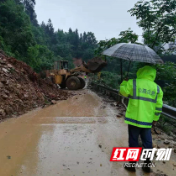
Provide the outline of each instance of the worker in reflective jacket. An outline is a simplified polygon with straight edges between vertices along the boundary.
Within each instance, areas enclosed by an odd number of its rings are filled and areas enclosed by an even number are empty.
[[[120,93],[124,96],[129,98],[129,101],[125,117],[125,121],[128,125],[129,143],[129,147],[138,147],[138,138],[140,135],[143,145],[143,147],[147,149],[151,149],[152,147],[152,141],[151,130],[152,124],[157,123],[155,122],[159,120],[160,115],[162,111],[163,101],[162,102],[163,94],[162,90],[154,81],[156,77],[156,69],[150,66],[143,66],[145,67],[139,69],[137,73],[137,79],[131,79],[127,81],[123,81],[121,85],[120,86]],[[150,172],[150,168],[148,167],[142,167],[142,169],[146,172]],[[124,167],[128,170],[135,171],[135,168],[130,168]],[[148,163],[150,162],[149,159],[145,162]]]

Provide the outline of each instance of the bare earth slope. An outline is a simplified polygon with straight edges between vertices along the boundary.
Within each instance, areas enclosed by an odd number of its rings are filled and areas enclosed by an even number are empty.
[[[26,111],[31,109],[42,105],[46,103],[46,101],[55,100],[60,100],[67,99],[68,97],[68,93],[60,90],[54,85],[49,81],[41,79],[33,70],[31,70],[33,69],[23,62],[17,60],[13,58],[7,57],[1,50],[0,53],[0,120],[9,117],[13,115],[18,115],[23,113]]]

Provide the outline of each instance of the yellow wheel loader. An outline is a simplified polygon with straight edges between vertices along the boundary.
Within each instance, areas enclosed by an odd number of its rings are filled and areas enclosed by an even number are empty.
[[[67,87],[69,90],[73,90],[82,89],[85,87],[85,82],[83,78],[82,78],[78,76],[82,73],[80,72],[85,72],[86,74],[91,73],[97,73],[108,64],[103,60],[99,58],[95,58],[88,61],[87,65],[85,62],[82,65],[71,70],[68,69],[68,61],[56,61],[54,64],[54,68],[55,69],[46,71],[46,75],[52,79],[53,83],[58,84],[62,89]]]

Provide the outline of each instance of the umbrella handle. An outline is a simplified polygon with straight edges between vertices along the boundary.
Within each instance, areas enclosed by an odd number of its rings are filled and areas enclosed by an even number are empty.
[[[130,71],[131,59],[128,66],[127,78],[128,78],[129,72]]]
[[[123,77],[122,64],[122,59],[120,59],[121,71],[121,84],[123,81]]]

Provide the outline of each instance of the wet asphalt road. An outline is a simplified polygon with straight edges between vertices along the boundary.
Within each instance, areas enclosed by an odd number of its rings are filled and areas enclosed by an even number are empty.
[[[110,106],[94,93],[88,90],[82,90],[77,93],[77,95],[67,100],[59,102],[55,105],[50,106],[43,109],[37,109],[17,118],[8,119],[0,124],[0,176],[81,176],[119,176],[144,175],[141,169],[137,169],[137,173],[129,173],[125,171],[121,162],[111,162],[109,161],[113,147],[123,147],[128,146],[127,125],[123,123],[123,118],[118,118],[115,116],[119,113],[117,108]],[[172,176],[175,172],[169,164],[165,164],[165,168],[161,163],[157,168]]]

